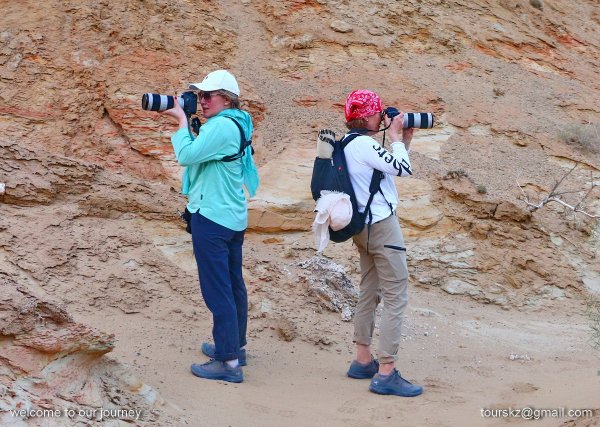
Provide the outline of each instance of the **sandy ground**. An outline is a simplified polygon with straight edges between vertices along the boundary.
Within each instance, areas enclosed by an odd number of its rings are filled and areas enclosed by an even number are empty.
[[[579,301],[563,300],[527,311],[480,304],[463,297],[450,296],[439,290],[411,287],[398,368],[406,378],[424,386],[424,394],[416,399],[374,395],[368,391],[369,380],[350,380],[345,374],[352,357],[352,323],[342,322],[338,313],[316,312],[305,302],[282,290],[277,306],[282,311],[316,325],[326,339],[319,342],[302,334],[290,342],[281,339],[269,318],[275,313],[260,313],[256,306],[262,295],[253,278],[246,274],[251,304],[249,327],[248,366],[244,368],[245,382],[238,385],[195,378],[189,371],[190,363],[207,361],[197,348],[201,342],[210,339],[211,321],[195,283],[190,284],[188,298],[174,292],[149,309],[139,313],[127,314],[110,307],[100,311],[76,310],[76,318],[106,331],[115,332],[119,342],[111,356],[131,366],[140,377],[157,389],[169,404],[192,425],[239,426],[301,426],[324,425],[367,426],[375,425],[470,426],[522,425],[526,422],[520,417],[482,417],[482,410],[533,408],[538,409],[598,409],[600,385],[600,354],[589,346],[589,325]],[[535,421],[535,426],[557,426],[574,417],[548,417]],[[265,235],[248,235],[246,250],[264,245]]]

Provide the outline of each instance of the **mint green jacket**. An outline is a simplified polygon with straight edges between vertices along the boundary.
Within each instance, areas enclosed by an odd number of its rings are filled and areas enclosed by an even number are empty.
[[[193,213],[198,212],[210,220],[235,231],[241,231],[247,228],[247,202],[243,187],[245,186],[250,196],[254,196],[259,184],[258,173],[251,154],[251,147],[247,148],[244,156],[239,159],[229,162],[220,161],[223,157],[235,154],[239,151],[241,138],[239,129],[229,117],[234,118],[241,125],[247,139],[252,138],[253,126],[250,115],[246,111],[235,109],[227,109],[208,119],[201,127],[198,136],[194,140],[187,129],[180,129],[172,136],[171,140],[178,163],[186,167],[182,179],[182,193],[188,196],[187,209]]]

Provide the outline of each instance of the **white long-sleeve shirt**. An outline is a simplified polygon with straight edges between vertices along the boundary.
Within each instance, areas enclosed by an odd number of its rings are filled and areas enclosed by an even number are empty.
[[[412,175],[410,160],[406,149],[403,143],[394,144],[394,154],[384,148],[374,139],[369,136],[362,135],[353,139],[344,149],[349,174],[357,200],[360,213],[364,211],[370,195],[369,188],[374,169],[384,172],[384,178],[381,182],[381,190],[384,196],[379,192],[375,195],[370,207],[373,223],[383,220],[396,210],[398,203],[398,196],[393,177],[398,176],[408,176]],[[365,223],[369,221],[368,214]]]

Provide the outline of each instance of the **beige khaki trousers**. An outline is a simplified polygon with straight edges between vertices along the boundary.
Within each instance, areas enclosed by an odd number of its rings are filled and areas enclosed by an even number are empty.
[[[354,337],[355,344],[371,345],[375,325],[376,309],[379,302],[383,301],[377,357],[381,363],[390,363],[396,360],[401,337],[401,330],[404,312],[408,299],[408,273],[405,246],[399,221],[395,214],[371,226],[369,237],[367,225],[360,233],[353,237],[354,242],[358,248],[360,256],[361,277],[359,299],[355,310],[354,323],[355,328]]]

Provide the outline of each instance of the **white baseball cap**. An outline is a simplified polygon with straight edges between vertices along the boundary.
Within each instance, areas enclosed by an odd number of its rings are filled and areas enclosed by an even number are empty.
[[[188,88],[195,90],[206,91],[225,90],[233,93],[239,96],[240,90],[237,82],[234,76],[229,72],[225,70],[218,70],[210,73],[199,83],[190,84]]]

